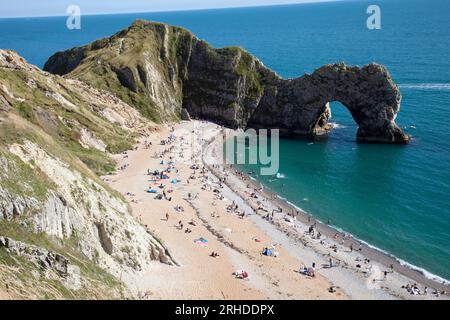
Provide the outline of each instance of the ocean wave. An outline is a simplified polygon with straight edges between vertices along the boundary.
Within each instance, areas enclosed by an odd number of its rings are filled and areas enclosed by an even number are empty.
[[[448,285],[450,284],[450,281],[434,274],[424,269],[414,265],[396,257],[391,255],[394,258],[402,265],[414,270],[415,270],[421,273],[425,278]]]
[[[342,129],[347,128],[347,126],[339,124],[334,122],[330,122],[331,126],[332,124],[333,129]]]
[[[287,200],[285,200],[286,202],[297,210],[303,213],[303,214],[307,214],[307,212],[305,210],[298,206]]]
[[[288,202],[287,199],[279,195],[275,195],[278,196],[276,197],[284,201]]]
[[[426,90],[450,90],[450,83],[414,83],[410,84],[399,84],[399,88],[403,89],[407,89]]]

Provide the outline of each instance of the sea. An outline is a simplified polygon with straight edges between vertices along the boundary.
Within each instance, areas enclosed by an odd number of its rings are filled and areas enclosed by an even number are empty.
[[[0,48],[15,50],[31,63],[41,67],[53,53],[109,36],[128,26],[137,18],[163,22],[184,27],[216,47],[241,46],[256,56],[267,66],[286,78],[294,78],[313,71],[324,64],[340,62],[362,66],[373,61],[386,65],[403,96],[400,112],[396,121],[413,139],[407,146],[357,144],[355,137],[357,128],[347,109],[335,101],[331,106],[334,130],[324,141],[280,140],[280,174],[273,176],[259,176],[259,165],[243,165],[242,170],[255,172],[254,177],[266,187],[321,221],[329,221],[332,225],[422,271],[426,276],[450,281],[450,0],[376,0],[370,1],[340,1],[306,4],[207,10],[81,16],[81,29],[69,30],[66,26],[67,17],[23,18],[0,19]],[[369,4],[379,7],[380,29],[369,29],[367,25]]]

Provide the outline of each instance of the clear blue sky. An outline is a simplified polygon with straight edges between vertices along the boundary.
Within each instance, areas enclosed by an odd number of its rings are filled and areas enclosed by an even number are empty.
[[[69,5],[74,4],[80,6],[82,14],[124,13],[133,12],[162,11],[220,8],[250,6],[315,2],[320,2],[325,0],[0,0],[0,17],[18,17],[41,16],[59,16],[66,15],[66,9]]]

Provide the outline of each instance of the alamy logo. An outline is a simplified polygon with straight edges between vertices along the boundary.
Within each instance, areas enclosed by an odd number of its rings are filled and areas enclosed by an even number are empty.
[[[276,175],[279,170],[279,129],[274,129],[270,130],[262,129],[257,132],[253,129],[249,129],[244,132],[241,131],[228,134],[226,129],[222,129],[220,134],[217,134],[214,138],[215,142],[214,152],[214,156],[210,155],[207,149],[212,138],[209,131],[193,123],[192,127],[187,127],[182,129],[178,129],[175,136],[179,137],[181,145],[188,145],[191,147],[184,149],[182,153],[175,147],[171,152],[171,159],[188,164],[190,164],[201,156],[207,165],[213,166],[218,165],[232,165],[236,164],[241,165],[247,164],[254,165],[258,164],[260,169],[260,175]]]
[[[81,29],[81,10],[79,6],[77,5],[70,5],[69,7],[68,5],[66,12],[68,16],[66,23],[67,28],[70,30],[79,29],[77,30]]]
[[[369,30],[381,29],[381,10],[379,6],[375,5],[370,5],[367,9],[366,13],[371,15],[367,18],[367,20],[366,25]]]
[[[261,168],[260,171],[260,175],[274,175],[278,173],[279,167],[279,129],[274,129],[269,131],[266,129],[260,129],[258,133],[253,129],[249,129],[244,132],[228,139],[225,142],[225,161],[229,164],[259,164]],[[268,137],[270,132],[270,143]]]

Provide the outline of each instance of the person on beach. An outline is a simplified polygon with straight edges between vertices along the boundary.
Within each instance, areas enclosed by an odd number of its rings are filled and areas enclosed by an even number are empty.
[[[166,216],[166,221],[169,221],[169,213],[166,213],[165,218]]]

